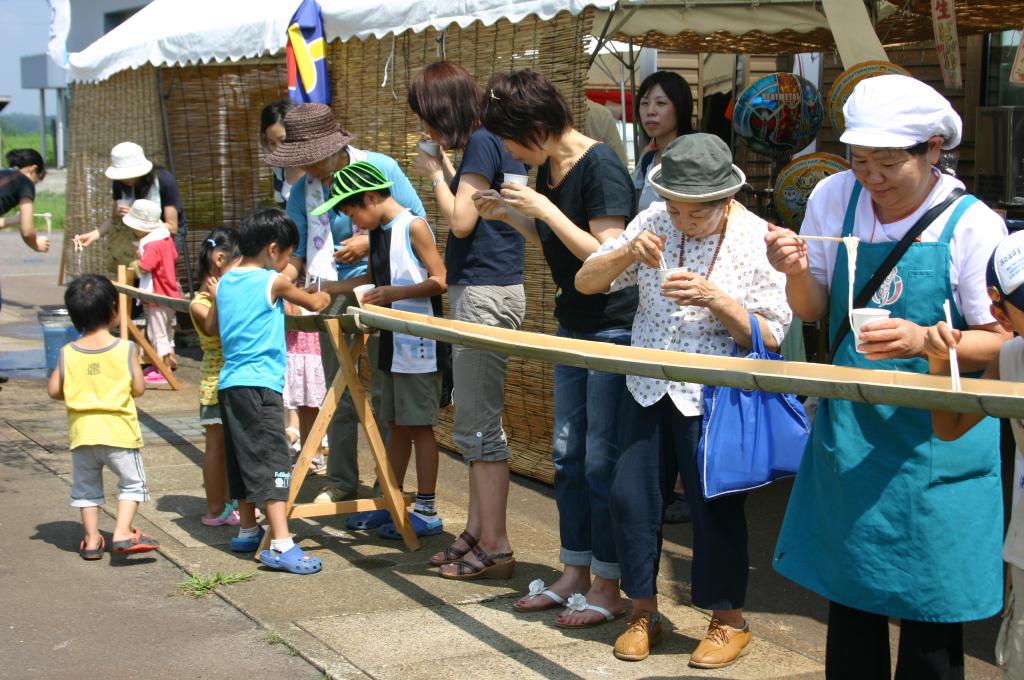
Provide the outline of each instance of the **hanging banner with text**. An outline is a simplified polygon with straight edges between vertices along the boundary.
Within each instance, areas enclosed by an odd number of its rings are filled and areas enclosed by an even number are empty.
[[[944,84],[947,89],[959,89],[963,87],[959,45],[956,23],[955,0],[931,0],[931,7],[935,44]]]
[[[1011,85],[1024,86],[1024,30],[1022,30],[1020,39],[1013,64],[1009,76],[1009,81]]]

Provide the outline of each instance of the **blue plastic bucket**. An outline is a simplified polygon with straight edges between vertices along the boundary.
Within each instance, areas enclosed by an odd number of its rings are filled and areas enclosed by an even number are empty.
[[[80,337],[78,331],[74,328],[66,309],[58,309],[39,312],[37,317],[42,327],[47,370],[52,371],[57,365],[61,348],[66,344],[72,342]]]

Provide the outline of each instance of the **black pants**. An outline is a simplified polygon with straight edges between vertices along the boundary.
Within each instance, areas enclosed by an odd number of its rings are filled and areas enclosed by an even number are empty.
[[[826,653],[826,677],[830,680],[890,680],[891,674],[888,617],[851,608],[830,601]],[[936,623],[901,620],[899,644],[895,680],[964,680],[964,670],[963,628],[961,623]]]
[[[643,408],[628,393],[623,399],[619,422],[620,454],[613,473],[610,502],[613,535],[621,571],[621,588],[630,598],[637,599],[655,596],[662,541],[662,522],[664,509],[671,500],[677,474],[681,472],[693,520],[692,603],[704,609],[734,609],[744,607],[749,567],[747,529],[744,510],[745,494],[736,494],[710,501],[704,499],[697,463],[697,445],[700,432],[701,416],[683,417],[667,395],[651,407]]]

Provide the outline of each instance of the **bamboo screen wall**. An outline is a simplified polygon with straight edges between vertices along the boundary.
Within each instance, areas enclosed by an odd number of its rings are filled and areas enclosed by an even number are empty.
[[[334,109],[345,128],[356,135],[354,146],[390,154],[405,168],[410,168],[420,130],[418,120],[405,103],[408,84],[419,68],[441,58],[442,47],[447,58],[461,63],[484,85],[493,72],[531,67],[552,80],[570,100],[580,128],[582,129],[587,61],[582,42],[592,23],[589,15],[574,17],[564,13],[547,22],[531,18],[514,25],[504,20],[488,28],[477,23],[461,30],[448,30],[443,37],[433,30],[384,39],[331,44],[330,59]],[[549,482],[554,478],[550,460],[552,420],[553,372],[550,364],[510,359],[506,393],[505,428],[513,454],[512,470]],[[526,246],[527,311],[524,330],[554,334],[556,327],[552,314],[555,287],[539,249]],[[439,217],[429,181],[409,175],[438,234],[438,243],[444,245],[449,228]],[[437,431],[440,444],[455,449],[451,436],[452,412],[445,408]]]
[[[167,68],[148,67],[121,73],[99,84],[76,84],[73,96],[68,235],[87,231],[108,218],[111,205],[110,182],[103,175],[112,146],[127,139],[140,143],[154,162],[173,168],[181,193],[189,229],[188,243],[193,268],[199,244],[211,227],[234,226],[257,206],[272,204],[270,174],[261,157],[258,139],[259,111],[266,102],[286,96],[283,60],[267,59],[236,63]],[[443,32],[408,33],[379,40],[331,42],[328,53],[333,91],[333,107],[341,124],[356,136],[354,146],[392,155],[408,173],[419,135],[419,123],[406,104],[407,85],[419,68],[444,57],[461,63],[484,84],[492,72],[530,67],[551,79],[570,100],[580,129],[585,121],[584,91],[588,65],[582,38],[590,32],[592,20],[589,12],[574,18],[566,12],[546,22],[531,17],[514,25],[504,20],[489,28],[478,24]],[[512,469],[550,483],[554,476],[550,461],[553,386],[552,365],[511,359],[506,390],[505,427],[513,454]],[[556,326],[552,315],[555,289],[540,251],[527,245],[526,273],[527,313],[524,330],[554,334]],[[102,241],[79,256],[68,252],[68,274],[106,270]],[[448,227],[440,220],[429,182],[410,175],[443,247]],[[438,436],[441,444],[454,449],[451,438],[452,410],[443,411]],[[160,107],[161,87],[172,154],[166,154]]]
[[[260,114],[265,103],[286,97],[287,80],[284,60],[277,59],[162,69],[162,80],[175,172],[189,224],[188,243],[194,271],[199,247],[209,231],[218,226],[239,227],[242,219],[258,207],[273,207],[271,171],[263,160],[258,138]]]
[[[66,237],[89,231],[110,218],[112,205],[111,182],[102,174],[109,164],[111,148],[121,141],[134,141],[142,146],[148,158],[158,165],[167,165],[167,160],[156,75],[154,67],[147,66],[139,69],[122,72],[99,84],[74,84],[73,89],[73,105],[70,116],[70,143],[68,169]],[[105,238],[80,253],[72,253],[71,238],[65,238],[62,253],[66,275],[74,276],[84,272],[108,272]]]

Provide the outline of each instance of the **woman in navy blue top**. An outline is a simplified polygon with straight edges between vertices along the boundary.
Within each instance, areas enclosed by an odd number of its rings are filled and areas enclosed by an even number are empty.
[[[482,127],[482,94],[474,78],[459,64],[445,61],[429,64],[416,75],[409,86],[408,104],[421,120],[425,131],[412,172],[431,179],[439,210],[450,231],[444,248],[451,318],[498,327],[520,329],[525,313],[523,237],[503,221],[483,219],[472,201],[474,193],[500,187],[505,173],[526,174],[525,167],[505,150],[499,138]],[[455,409],[453,440],[470,466],[470,506],[465,531],[446,549],[430,558],[432,565],[443,566],[441,576],[463,580],[488,577],[492,567],[514,560],[506,529],[506,510],[509,482],[509,452],[501,421],[507,365],[506,355],[458,346],[452,347]],[[450,149],[462,149],[462,160],[456,170],[445,152]]]

